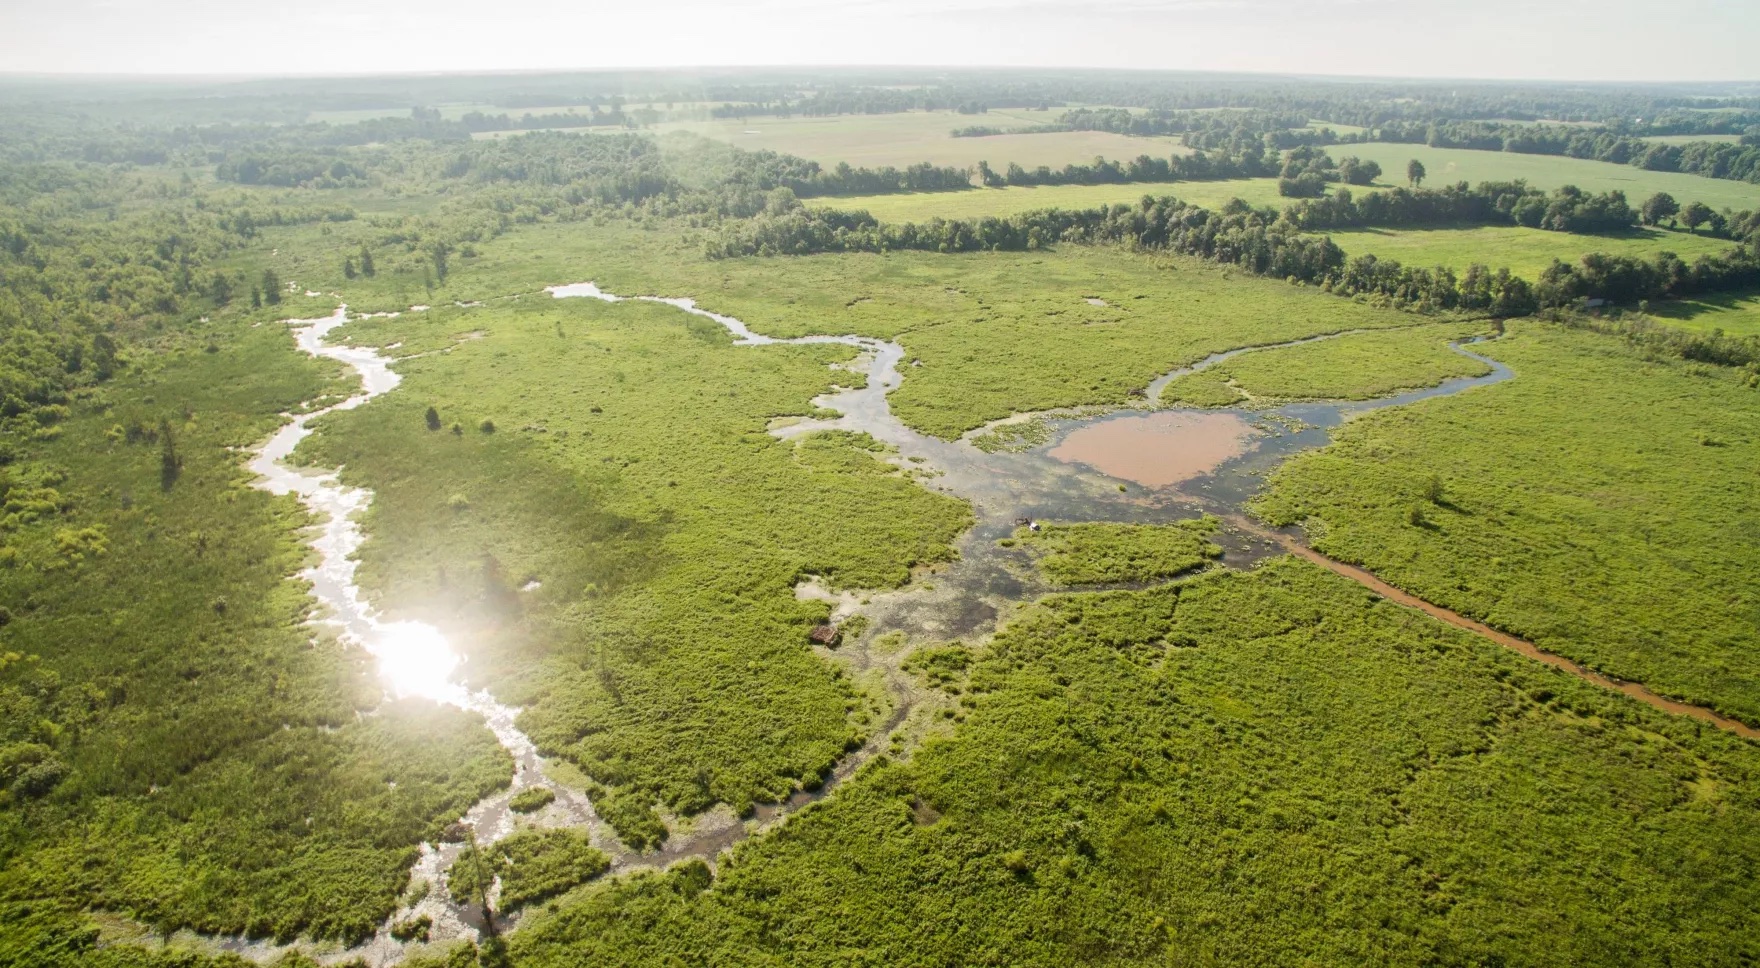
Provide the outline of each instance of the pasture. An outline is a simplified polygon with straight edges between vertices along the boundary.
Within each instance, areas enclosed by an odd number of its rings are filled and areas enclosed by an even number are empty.
[[[1657,228],[1642,228],[1619,234],[1583,235],[1512,226],[1483,226],[1470,228],[1334,230],[1326,233],[1351,257],[1367,254],[1416,266],[1444,266],[1460,271],[1475,263],[1505,268],[1532,281],[1555,259],[1571,263],[1592,252],[1644,258],[1667,250],[1689,262],[1701,255],[1724,252],[1732,245],[1728,240]]]
[[[1371,143],[1329,148],[1335,158],[1351,155],[1378,162],[1386,173],[1383,180],[1402,185],[1408,161],[1416,158],[1427,167],[1426,186],[1434,187],[1463,180],[1470,182],[1524,180],[1533,186],[1549,190],[1569,184],[1590,192],[1623,191],[1634,208],[1653,193],[1667,192],[1683,204],[1697,200],[1715,209],[1752,210],[1760,207],[1760,184],[1709,178],[1681,173],[1648,171],[1627,165],[1567,157],[1439,148],[1409,144]]]
[[[1650,314],[1678,327],[1706,332],[1717,330],[1733,335],[1760,336],[1760,291],[1750,290],[1744,292],[1704,294],[1695,298],[1655,303],[1651,307]]]
[[[1255,206],[1280,207],[1289,200],[1278,195],[1277,179],[1237,179],[1217,181],[1152,182],[1111,185],[1074,185],[994,188],[950,193],[924,193],[816,198],[807,201],[810,206],[851,210],[864,210],[883,222],[924,222],[934,217],[970,219],[988,216],[1003,217],[1043,208],[1083,209],[1116,204],[1133,204],[1146,195],[1169,195],[1214,209],[1237,197]]]
[[[1090,162],[1097,156],[1126,159],[1146,154],[1165,157],[1189,151],[1175,138],[1137,138],[1105,132],[1086,131],[955,138],[950,135],[954,129],[979,125],[1007,128],[1054,121],[1059,112],[994,111],[975,115],[946,111],[915,111],[890,114],[819,117],[757,118],[662,123],[654,127],[658,133],[681,130],[720,140],[748,150],[770,150],[802,156],[828,166],[844,161],[856,167],[905,166],[926,161],[939,166],[974,166],[982,159],[1000,172],[1012,161],[1026,167]]]

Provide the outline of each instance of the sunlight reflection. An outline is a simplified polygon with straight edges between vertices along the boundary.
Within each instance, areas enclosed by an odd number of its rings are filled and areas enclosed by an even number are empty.
[[[448,680],[461,662],[444,635],[435,627],[419,622],[405,621],[379,624],[374,630],[370,651],[376,656],[381,674],[390,688],[398,697],[419,696],[446,702],[460,702],[464,695],[463,687]]]

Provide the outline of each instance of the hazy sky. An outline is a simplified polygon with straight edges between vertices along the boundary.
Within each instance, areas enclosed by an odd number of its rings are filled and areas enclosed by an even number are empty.
[[[368,0],[0,0],[0,72],[331,73],[671,66],[874,64],[1111,67],[1416,76],[1613,79],[1760,79],[1760,0],[1018,0]]]

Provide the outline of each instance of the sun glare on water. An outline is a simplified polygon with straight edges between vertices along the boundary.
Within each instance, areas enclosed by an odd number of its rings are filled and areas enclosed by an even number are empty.
[[[377,659],[381,676],[398,697],[419,696],[445,702],[459,702],[465,694],[463,687],[449,680],[461,661],[443,634],[435,627],[419,622],[406,621],[380,624],[375,628],[370,649]]]

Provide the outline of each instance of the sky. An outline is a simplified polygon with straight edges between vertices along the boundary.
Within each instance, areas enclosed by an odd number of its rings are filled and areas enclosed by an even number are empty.
[[[279,0],[0,0],[0,72],[280,75],[754,65],[905,65],[1096,67],[1414,77],[1618,80],[1760,80],[1760,0],[623,0]]]

